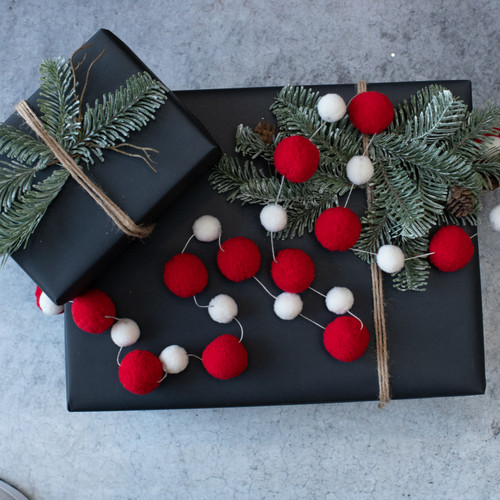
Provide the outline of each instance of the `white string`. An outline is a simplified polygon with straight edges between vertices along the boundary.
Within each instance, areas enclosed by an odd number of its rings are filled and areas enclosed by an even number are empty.
[[[354,186],[354,182],[353,184],[352,182],[351,187],[349,191],[348,196],[344,205],[344,208],[348,206],[347,205],[351,196]]]
[[[273,233],[272,231],[270,235],[271,247],[273,259],[273,260],[276,264],[277,262],[275,255],[274,241],[273,237]]]
[[[253,277],[260,285],[272,298],[276,300],[276,296],[273,295],[258,278],[255,277],[257,276],[253,276]]]
[[[201,305],[198,303],[195,295],[193,295],[193,299],[197,307],[202,308],[208,308],[211,306],[207,305]]]
[[[235,317],[232,319],[237,322],[240,327],[241,331],[241,335],[240,338],[239,343],[241,343],[243,339],[244,333],[243,327],[240,321]]]
[[[113,319],[116,321],[118,321],[121,319],[113,316],[104,316],[104,318]]]
[[[311,287],[309,287],[309,289],[321,296],[325,298],[326,298],[326,295],[325,295],[317,290]]]
[[[118,366],[121,366],[121,364],[119,360],[121,352],[122,352],[123,346],[120,346],[120,348],[117,355],[117,362]]]
[[[412,260],[414,259],[426,257],[432,255],[436,253],[434,252],[429,252],[431,253],[427,253],[411,257],[407,258],[405,258],[405,261]]]
[[[359,249],[355,248],[351,251],[356,252],[358,252],[367,254],[375,256],[378,254],[372,252],[366,251]]]
[[[303,318],[315,325],[324,330],[325,330],[325,327],[316,322],[302,314],[303,313],[298,314]]]
[[[367,156],[367,154],[368,150],[377,134],[373,134],[365,149],[363,154]]]
[[[318,128],[309,138],[312,142],[313,137],[319,132],[324,125],[323,122]]]
[[[187,241],[182,251],[180,252],[183,253],[184,253],[188,245],[192,239],[195,235],[194,232]]]
[[[165,380],[168,374],[169,373],[165,371],[164,376],[156,383],[160,383]]]
[[[361,319],[353,313],[351,311],[347,311],[348,313],[349,314],[359,321],[361,325],[360,327],[360,331],[362,329],[364,325]]]
[[[472,239],[478,236],[478,233],[477,232],[471,236],[470,235],[470,239]]]
[[[218,241],[219,249],[223,252],[225,252],[222,247],[221,244],[222,229],[219,233]]]
[[[203,361],[202,358],[194,354],[187,354],[188,357],[193,357],[201,361]]]
[[[276,199],[276,203],[278,203],[281,192],[283,187],[285,176],[282,176],[282,177]]]

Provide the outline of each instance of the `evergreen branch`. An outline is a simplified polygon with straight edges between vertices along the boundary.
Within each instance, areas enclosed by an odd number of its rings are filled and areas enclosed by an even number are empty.
[[[429,243],[428,238],[420,238],[416,240],[395,240],[395,244],[399,246],[403,252],[406,259],[404,268],[398,273],[394,275],[393,282],[394,287],[401,291],[424,291],[428,281],[430,266],[427,257],[417,257],[427,253]]]
[[[36,173],[36,170],[15,161],[10,162],[0,161],[0,164],[5,165],[0,168],[0,211],[6,211],[11,207],[13,202],[27,191],[29,190],[31,186]]]
[[[260,157],[270,163],[272,163],[274,159],[274,145],[265,143],[260,135],[252,130],[250,127],[241,124],[237,127],[236,136],[236,142],[235,151],[242,154],[243,156],[252,158],[253,159]]]
[[[0,253],[1,265],[3,266],[9,256],[19,249],[26,246],[29,239],[43,217],[47,209],[57,195],[69,176],[69,172],[65,169],[61,168],[55,170],[51,175],[18,198],[14,200],[8,210],[0,212]]]
[[[19,130],[9,125],[4,124],[0,128],[0,154],[4,154],[9,158],[16,160],[27,165],[34,165],[34,169],[39,170],[43,169],[50,163],[55,162],[55,156],[47,145],[34,137]]]
[[[48,59],[42,62],[39,69],[41,78],[40,93],[38,104],[42,114],[41,119],[45,129],[64,149],[68,150],[77,142],[80,131],[80,123],[78,117],[80,106],[79,101],[75,97],[73,85],[73,75],[70,62],[62,58],[52,60]]]

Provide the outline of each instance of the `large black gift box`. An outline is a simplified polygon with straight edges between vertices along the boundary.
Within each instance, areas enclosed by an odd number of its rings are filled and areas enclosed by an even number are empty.
[[[199,121],[189,113],[172,93],[168,93],[168,100],[157,112],[155,119],[140,131],[132,134],[128,142],[136,146],[155,148],[160,154],[152,154],[156,173],[141,160],[111,151],[104,151],[104,162],[97,161],[86,174],[138,224],[153,222],[188,186],[219,159],[220,150]],[[87,288],[127,246],[130,239],[118,230],[112,221],[89,195],[70,178],[48,210],[26,247],[16,252],[13,258],[31,277],[54,302],[61,304],[73,298]],[[91,68],[82,108],[88,103],[92,105],[105,94],[114,93],[132,74],[149,70],[127,46],[107,30],[101,30],[86,42],[89,46],[75,55],[75,65],[84,58],[84,63],[77,69],[78,93],[82,90],[89,65],[104,49],[105,53]],[[15,113],[5,123],[29,132],[27,125]],[[38,91],[27,100],[31,108],[39,115],[37,103]]]
[[[238,377],[224,382],[211,377],[196,358],[191,358],[187,370],[177,375],[169,375],[159,388],[144,396],[132,395],[122,387],[118,379],[117,352],[108,332],[98,335],[87,334],[75,326],[68,305],[65,320],[68,409],[73,411],[150,409],[315,403],[377,399],[378,391],[370,268],[350,252],[331,253],[320,246],[312,235],[290,241],[275,241],[277,250],[290,247],[306,250],[315,262],[317,272],[313,287],[325,293],[333,286],[347,286],[355,295],[353,311],[367,326],[371,335],[367,353],[354,363],[342,363],[331,357],[323,347],[321,328],[301,318],[285,322],[274,315],[272,298],[252,279],[239,283],[228,282],[216,267],[217,243],[202,243],[193,239],[187,249],[201,258],[209,270],[209,285],[196,299],[202,306],[218,293],[230,294],[240,307],[238,317],[244,328],[244,342],[249,354],[249,368]],[[140,326],[142,334],[137,344],[124,350],[122,357],[132,349],[145,349],[159,355],[163,348],[172,344],[182,345],[190,353],[200,355],[207,344],[223,332],[240,336],[237,323],[221,324],[213,322],[205,309],[197,308],[192,299],[177,298],[166,289],[162,275],[165,262],[181,250],[192,232],[191,225],[198,216],[211,213],[222,221],[222,240],[235,236],[248,236],[258,243],[264,260],[257,277],[275,296],[279,293],[270,277],[271,250],[269,240],[259,222],[260,207],[227,202],[223,196],[214,193],[205,174],[159,220],[156,232],[147,244],[134,243],[93,285],[107,292],[117,304],[117,316],[133,318]],[[411,398],[481,394],[485,388],[481,295],[477,242],[474,237],[475,256],[466,267],[455,273],[444,273],[432,269],[427,292],[398,292],[392,288],[390,276],[384,275],[384,285],[392,398]],[[235,130],[240,122],[252,126],[263,118],[272,119],[268,109],[279,89],[274,88],[178,92],[179,98],[204,124],[226,153],[233,154]],[[302,293],[305,315],[323,326],[336,317],[327,311],[322,298],[310,291]],[[386,93],[395,104],[429,83],[371,84],[368,89]],[[440,82],[470,105],[471,99],[469,81]],[[354,85],[317,87],[322,93],[338,92],[347,102],[356,92]],[[360,215],[365,207],[365,194],[358,193],[348,203]],[[466,228],[472,236],[476,228]]]

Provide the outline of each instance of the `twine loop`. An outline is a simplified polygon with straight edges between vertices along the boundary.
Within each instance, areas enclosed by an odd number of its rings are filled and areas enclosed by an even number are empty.
[[[26,123],[49,148],[64,168],[66,168],[74,180],[88,193],[113,221],[122,232],[129,236],[136,238],[144,238],[150,235],[153,229],[153,225],[146,226],[138,225],[92,181],[84,174],[82,168],[76,164],[74,160],[51,135],[46,132],[40,120],[30,107],[26,101],[22,100],[15,107],[16,110]]]
[[[375,260],[371,264],[371,269],[372,289],[374,313],[374,323],[376,342],[377,364],[379,388],[379,408],[383,408],[385,404],[390,401],[390,379],[388,358],[387,333],[385,315],[385,311],[383,291],[383,280],[382,273]],[[365,156],[369,156],[369,136],[363,133],[363,148]],[[367,81],[359,81],[357,87],[357,93],[359,94],[367,91]],[[373,193],[369,186],[367,188],[367,200],[369,209],[373,201]]]

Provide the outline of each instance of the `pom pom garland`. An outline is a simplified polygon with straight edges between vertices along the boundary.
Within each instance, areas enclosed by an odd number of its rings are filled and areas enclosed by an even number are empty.
[[[490,212],[489,216],[489,220],[493,230],[500,232],[500,205],[496,205]]]
[[[119,379],[125,389],[135,394],[140,395],[148,394],[158,387],[164,374],[163,366],[159,358],[150,352],[143,350],[134,350],[127,354],[122,361],[119,370]]]
[[[238,307],[236,303],[233,298],[225,294],[220,294],[210,300],[208,307],[208,312],[211,318],[216,322],[224,324],[229,323],[237,316],[238,312]]]
[[[215,217],[210,215],[203,215],[197,219],[194,223],[192,228],[194,236],[196,237],[196,239],[202,242],[211,242],[217,240],[221,234],[221,224],[219,220]]]
[[[313,281],[315,276],[315,267],[311,258],[303,251],[299,249],[286,249],[280,251],[275,259],[272,263],[271,270],[271,274],[274,282],[281,290],[291,293],[299,293],[307,289]]]
[[[340,316],[328,325],[324,331],[323,336],[324,346],[330,355],[340,361],[345,362],[350,362],[354,361],[362,356],[366,350],[369,342],[369,333],[365,325],[360,326],[360,321],[350,316]]]
[[[74,299],[71,310],[73,319],[78,328],[88,333],[99,334],[109,329],[115,320],[116,311],[114,303],[106,293],[97,289],[93,289]]]
[[[224,276],[230,280],[236,282],[240,282],[255,276],[259,269],[261,264],[261,257],[259,247],[251,240],[244,237],[234,237],[224,242],[218,252],[217,257],[217,262],[219,269]]]
[[[354,301],[354,297],[352,292],[348,288],[342,287],[333,287],[327,294],[325,300],[326,306],[328,310],[338,315],[342,315],[346,313],[353,307]]]
[[[341,119],[346,114],[347,108],[346,104],[344,100],[340,95],[333,93],[328,93],[320,98],[317,104],[317,108],[319,116],[325,121],[330,123],[335,122]]]
[[[362,155],[356,155],[351,158],[348,162],[346,166],[346,174],[349,180],[354,184],[360,186],[365,184],[373,177],[374,171],[374,167],[372,162],[368,156]]]
[[[383,271],[390,274],[399,272],[404,268],[405,262],[405,256],[401,249],[394,245],[382,245],[379,249],[376,256],[376,261],[379,268]]]
[[[171,345],[162,350],[159,358],[163,366],[164,371],[169,374],[176,374],[180,373],[186,369],[189,363],[189,358],[187,353],[185,349],[177,345]]]
[[[37,306],[44,314],[51,315],[58,315],[64,312],[64,305],[58,305],[51,301],[47,295],[37,286],[35,292],[36,302]]]
[[[260,221],[262,225],[265,229],[271,233],[279,232],[284,229],[287,223],[287,213],[285,209],[278,204],[272,204],[264,207],[260,213]]]
[[[248,365],[248,354],[245,348],[239,340],[233,335],[225,334],[218,337],[209,344],[203,352],[202,357],[203,364],[207,372],[214,377],[221,380],[227,380],[236,377],[245,371]]]
[[[361,233],[361,224],[359,219],[356,214],[346,207],[333,207],[322,212],[316,221],[314,231],[317,239],[320,244],[327,249],[333,251],[345,251],[352,247],[357,241]]]
[[[202,261],[195,255],[188,253],[175,254],[165,265],[163,277],[166,285],[169,290],[176,295],[183,298],[191,297],[201,292],[205,288],[208,283],[208,272]]]
[[[277,316],[281,319],[286,320],[292,320],[299,316],[302,311],[303,307],[303,302],[301,298],[298,294],[284,292],[276,297],[274,304],[274,311]]]
[[[110,332],[112,341],[119,347],[126,347],[132,345],[137,342],[140,336],[140,331],[139,327],[136,322],[131,319],[127,318],[121,318],[114,323],[111,328],[111,332]]]
[[[319,151],[315,145],[308,139],[299,135],[287,137],[279,142],[274,153],[274,164],[278,172],[291,182],[301,183],[307,181],[315,172],[319,164]]]
[[[430,262],[438,269],[445,272],[454,272],[464,267],[471,259],[474,252],[474,248],[470,238],[466,232],[460,227],[452,225],[448,225],[440,228],[431,239],[429,246],[429,253],[432,253],[429,258]]]
[[[392,105],[388,97],[381,93],[373,91],[368,91],[356,95],[350,102],[348,109],[349,117],[354,127],[362,133],[371,135],[379,133],[385,130],[390,124],[394,118],[395,113]]]

